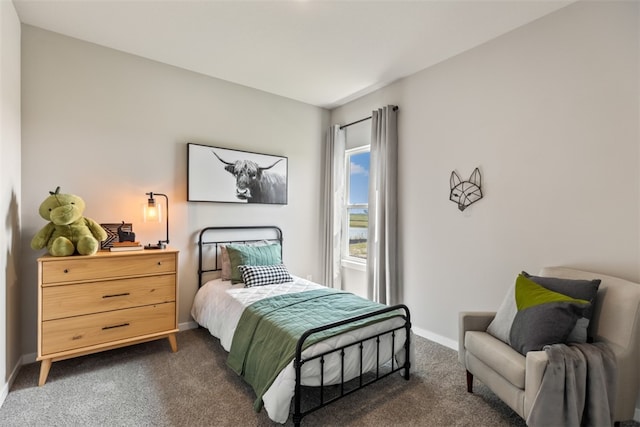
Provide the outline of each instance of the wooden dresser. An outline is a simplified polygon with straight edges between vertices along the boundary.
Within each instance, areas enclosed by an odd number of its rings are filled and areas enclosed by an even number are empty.
[[[43,385],[46,381],[52,362],[78,356],[157,339],[168,338],[172,352],[178,351],[175,335],[178,331],[177,318],[177,283],[178,251],[170,249],[121,252],[101,251],[91,256],[76,256],[62,257],[44,256],[38,259],[38,359],[41,363],[39,386]]]

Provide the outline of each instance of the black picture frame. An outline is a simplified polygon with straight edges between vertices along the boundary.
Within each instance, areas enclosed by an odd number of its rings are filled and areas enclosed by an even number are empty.
[[[193,202],[207,202],[286,205],[288,201],[288,158],[286,157],[191,143],[187,143],[187,200]]]

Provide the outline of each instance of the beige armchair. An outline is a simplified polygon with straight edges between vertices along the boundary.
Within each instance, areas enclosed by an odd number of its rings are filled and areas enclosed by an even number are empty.
[[[547,267],[538,274],[542,276],[575,279],[601,279],[592,320],[589,329],[595,341],[605,341],[615,354],[617,362],[617,395],[613,419],[617,422],[633,419],[640,381],[640,284],[605,275],[561,267]],[[467,369],[467,391],[472,392],[474,377],[481,381],[521,417],[527,419],[543,377],[547,364],[546,351],[532,351],[523,356],[508,345],[485,332],[496,312],[461,312],[459,320],[459,360]]]

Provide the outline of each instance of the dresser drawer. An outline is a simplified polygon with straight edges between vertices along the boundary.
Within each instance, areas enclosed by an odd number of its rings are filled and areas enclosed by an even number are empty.
[[[175,302],[167,303],[75,317],[42,322],[42,355],[46,355],[115,341],[149,334],[168,331],[176,329]]]
[[[175,301],[175,274],[162,275],[98,282],[89,282],[77,284],[44,287],[42,291],[42,320],[49,320],[134,307]]]
[[[176,271],[176,255],[171,253],[110,257],[106,256],[68,257],[42,262],[42,285],[61,283],[132,276],[138,275],[168,273]]]

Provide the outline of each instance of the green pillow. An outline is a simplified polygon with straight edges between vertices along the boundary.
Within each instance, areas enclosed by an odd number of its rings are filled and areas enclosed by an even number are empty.
[[[238,268],[241,265],[259,266],[266,265],[275,265],[282,264],[281,245],[278,243],[261,246],[251,246],[239,244],[230,244],[226,246],[230,261],[231,267],[231,280],[233,284],[242,282],[242,274]]]
[[[575,298],[549,290],[521,274],[516,278],[515,291],[515,298],[517,310],[510,332],[509,340],[512,347],[524,355],[529,351],[542,350],[544,346],[559,343],[564,343],[574,327],[577,321],[583,314],[584,310],[590,307],[590,301]]]

